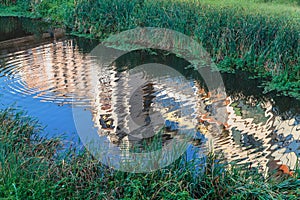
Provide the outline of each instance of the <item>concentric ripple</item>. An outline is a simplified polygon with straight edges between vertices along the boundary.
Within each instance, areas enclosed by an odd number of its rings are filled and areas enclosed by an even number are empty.
[[[75,104],[85,104],[90,100],[93,89],[89,81],[91,78],[91,70],[87,67],[91,65],[92,60],[80,51],[74,43],[74,40],[69,40],[59,41],[42,45],[37,47],[0,56],[0,61],[1,65],[0,72],[0,76],[5,79],[6,89],[13,94],[27,95],[31,95],[35,98],[38,98],[42,101],[52,102],[64,104],[74,103]]]
[[[148,78],[157,71],[129,70],[128,66],[137,64],[137,60],[142,59],[150,62],[147,56],[142,53],[136,53],[128,61],[120,62],[118,67],[113,62],[108,68],[101,68],[97,71],[98,80],[94,80],[95,67],[94,59],[80,50],[73,39],[44,43],[39,46],[16,52],[0,55],[0,69],[1,93],[10,93],[18,96],[17,101],[24,96],[30,96],[44,102],[51,102],[61,105],[65,104],[82,105],[90,117],[89,126],[96,127],[98,136],[106,137],[108,142],[115,147],[114,150],[125,152],[126,159],[126,151],[138,151],[146,149],[149,145],[153,144],[152,136],[139,135],[139,130],[129,136],[128,131],[135,123],[156,133],[164,129],[160,139],[162,147],[174,140],[180,140],[181,135],[176,132],[180,126],[193,133],[190,143],[202,150],[212,150],[224,153],[226,160],[240,163],[248,163],[268,169],[269,163],[273,161],[279,164],[285,164],[294,170],[300,154],[300,113],[279,113],[272,98],[258,99],[252,96],[232,95],[222,99],[218,96],[218,91],[207,92],[205,88],[197,78],[191,78],[183,81],[179,77],[168,74],[161,75],[155,79]],[[182,69],[187,66],[175,56],[157,55],[176,69]],[[228,115],[226,121],[213,118],[214,114],[225,110]],[[185,123],[190,120],[196,120],[194,124]],[[189,92],[186,88],[192,88],[193,93]],[[186,112],[178,112],[179,108]]]

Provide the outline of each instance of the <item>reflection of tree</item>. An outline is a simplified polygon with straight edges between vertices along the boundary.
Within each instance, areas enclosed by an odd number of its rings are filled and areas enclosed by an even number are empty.
[[[6,17],[1,17],[0,20],[1,28],[0,33],[0,42],[1,40],[5,40],[12,39],[22,37],[29,35],[34,35],[38,38],[40,38],[42,34],[48,31],[50,27],[48,23],[40,21],[41,20],[35,20],[26,18]]]
[[[227,94],[230,96],[237,97],[236,99],[253,97],[255,99],[263,101],[273,99],[277,108],[281,115],[285,112],[293,110],[294,113],[300,113],[300,101],[296,99],[287,97],[279,96],[274,92],[269,93],[265,94],[263,88],[258,86],[263,85],[263,80],[259,79],[251,79],[250,77],[253,76],[249,73],[241,71],[237,71],[234,73],[223,73],[222,75]]]
[[[23,37],[24,35],[29,34],[23,28],[21,22],[18,18],[10,17],[0,17],[1,30],[0,31],[1,32],[0,37],[0,41],[19,37]]]
[[[24,30],[29,33],[36,35],[38,39],[40,37],[42,33],[47,32],[51,29],[51,25],[45,22],[39,20],[35,20],[24,18],[22,18],[22,22],[21,22],[23,30]]]

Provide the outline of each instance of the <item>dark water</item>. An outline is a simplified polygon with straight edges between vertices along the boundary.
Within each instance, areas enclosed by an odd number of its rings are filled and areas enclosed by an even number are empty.
[[[39,35],[50,28],[49,24],[45,23],[47,22],[42,22],[38,20],[34,20],[25,18],[5,17],[1,17],[0,19],[1,29],[1,41],[18,38],[31,35],[34,34],[37,36]]]
[[[274,160],[278,163],[282,163],[294,168],[297,158],[300,154],[300,102],[292,98],[282,97],[275,93],[263,94],[263,90],[259,86],[263,81],[250,79],[248,73],[238,72],[234,74],[222,74],[227,94],[227,98],[219,98],[217,91],[207,91],[205,83],[199,75],[192,70],[184,69],[189,65],[188,61],[162,51],[135,51],[119,58],[109,66],[95,68],[95,59],[88,53],[96,46],[98,42],[85,39],[67,37],[43,38],[42,33],[48,32],[51,27],[44,23],[25,19],[9,18],[0,18],[0,53],[0,107],[5,108],[11,106],[27,111],[28,115],[35,117],[45,126],[45,132],[50,136],[65,135],[66,140],[74,141],[78,140],[77,130],[96,136],[105,137],[107,142],[116,149],[126,150],[131,149],[140,150],[151,144],[153,135],[139,135],[143,132],[158,132],[163,130],[160,140],[162,146],[176,138],[180,140],[179,127],[187,131],[192,131],[195,137],[190,142],[188,153],[211,149],[222,152],[228,161],[235,161],[239,163],[251,162],[255,165],[260,165],[264,168],[268,167],[268,162]],[[155,79],[148,77],[157,73],[152,63],[159,63],[165,66],[169,66],[180,74],[161,74]],[[225,109],[227,116],[226,121],[220,121],[214,118],[212,113],[217,112],[220,108]],[[132,126],[131,121],[143,128],[130,135],[126,134]],[[36,38],[27,42],[28,36]],[[134,68],[137,66],[144,66],[144,68]],[[21,42],[16,38],[23,38]]]

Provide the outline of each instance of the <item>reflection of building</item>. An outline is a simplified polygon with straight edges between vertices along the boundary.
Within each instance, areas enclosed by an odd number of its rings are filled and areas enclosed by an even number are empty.
[[[96,96],[95,112],[93,115],[94,121],[97,127],[99,127],[101,133],[107,134],[111,141],[127,148],[150,138],[156,133],[160,131],[165,124],[165,120],[176,122],[179,126],[191,129],[195,127],[189,120],[183,120],[190,118],[187,116],[179,116],[180,112],[180,107],[175,106],[180,103],[180,97],[184,99],[189,99],[179,92],[181,91],[174,87],[172,90],[167,80],[151,80],[147,78],[151,72],[147,71],[126,73],[128,72],[115,72],[117,71],[114,66],[104,68],[106,67],[100,68],[99,75],[101,73],[99,85],[96,87],[99,88],[98,92]],[[187,107],[188,103],[187,102],[183,106]],[[168,87],[168,91],[164,89]],[[177,85],[173,83],[174,86],[179,86]],[[170,104],[167,106],[163,104]]]
[[[22,62],[19,65],[19,73],[23,82],[26,84],[25,93],[32,93],[44,100],[55,101],[62,103],[66,101],[77,101],[73,98],[85,99],[84,98],[90,99],[91,93],[93,89],[90,83],[92,79],[91,69],[88,69],[88,64],[89,60],[85,58],[84,54],[80,53],[73,41],[74,40],[66,40],[66,41],[47,44],[39,47],[26,50],[26,56],[21,58]]]
[[[227,112],[229,113],[228,120],[226,124],[227,127],[223,134],[219,135],[211,135],[212,131],[208,131],[209,125],[206,129],[206,133],[215,141],[214,146],[215,150],[223,152],[229,161],[235,161],[241,164],[251,161],[254,166],[260,165],[264,169],[269,166],[269,161],[275,160],[278,164],[282,163],[289,166],[294,169],[297,162],[297,157],[300,153],[300,136],[299,121],[298,123],[295,117],[287,120],[282,120],[280,116],[274,115],[272,111],[273,106],[270,101],[262,102],[262,106],[265,112],[260,114],[261,116],[259,121],[253,117],[247,117],[245,109],[248,108],[240,108],[234,105],[233,101],[229,98],[231,102],[227,103]],[[244,101],[243,99],[239,99],[239,102]],[[265,118],[265,121],[260,119]]]
[[[117,143],[124,149],[128,149],[134,139],[142,137],[136,131],[136,137],[129,138],[128,133],[135,129],[135,125],[149,125],[149,116],[151,116],[152,130],[157,131],[161,125],[165,125],[165,121],[175,122],[190,129],[194,128],[197,124],[191,123],[191,119],[198,119],[198,130],[207,137],[214,140],[214,149],[225,153],[228,160],[244,163],[250,160],[265,166],[271,157],[293,167],[300,152],[299,148],[300,126],[296,119],[282,120],[271,112],[272,107],[271,102],[264,101],[265,120],[256,120],[251,116],[241,115],[239,109],[230,98],[225,98],[214,91],[207,93],[196,82],[191,84],[197,95],[191,97],[185,94],[180,84],[176,85],[175,78],[165,79],[155,82],[142,78],[144,75],[137,72],[132,74],[118,71],[115,66],[92,68],[93,60],[80,51],[72,39],[48,44],[21,52],[14,53],[14,59],[7,61],[7,65],[15,65],[13,74],[17,80],[13,87],[20,92],[31,94],[46,101],[53,101],[59,103],[76,103],[85,105],[91,110],[95,126],[99,128],[99,134],[106,134],[112,143]],[[176,103],[197,110],[197,116],[182,115],[176,108]]]

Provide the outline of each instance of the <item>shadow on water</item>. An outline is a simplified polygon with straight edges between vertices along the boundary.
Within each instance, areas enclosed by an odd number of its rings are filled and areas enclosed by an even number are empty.
[[[41,37],[41,33],[47,32],[51,30],[51,26],[47,23],[39,20],[35,20],[26,18],[6,17],[0,17],[1,30],[0,41],[3,41],[22,37],[26,36],[33,35],[37,38]]]
[[[108,66],[95,66],[95,60],[88,53],[96,46],[98,42],[81,38],[63,37],[52,39],[36,40],[32,44],[26,43],[23,48],[7,47],[0,55],[0,80],[1,84],[0,93],[0,108],[16,103],[17,107],[27,110],[29,115],[37,117],[46,126],[46,131],[54,135],[65,133],[69,141],[77,137],[77,130],[73,119],[72,106],[76,107],[89,120],[81,123],[98,136],[105,136],[115,149],[124,153],[131,151],[144,151],[150,146],[158,148],[167,144],[174,139],[180,140],[183,136],[178,133],[179,127],[187,131],[192,131],[194,137],[189,141],[194,150],[189,150],[188,154],[197,151],[205,151],[211,148],[224,154],[227,160],[242,163],[252,162],[254,166],[260,166],[266,170],[270,162],[282,163],[294,168],[297,158],[300,154],[300,102],[292,98],[279,96],[275,93],[263,94],[263,89],[259,87],[263,80],[249,79],[249,74],[239,71],[233,74],[222,74],[227,94],[225,99],[220,98],[216,91],[208,91],[206,86],[201,76],[191,69],[185,69],[191,64],[185,60],[167,52],[153,49],[134,51],[122,56]],[[15,18],[0,18],[1,30],[0,42],[26,37],[33,35],[41,35],[49,29],[49,25],[37,21]],[[171,74],[160,74],[158,79],[148,78],[154,74],[158,74],[154,67],[150,70],[153,63],[171,67],[177,73]],[[225,122],[212,117],[222,109],[228,115]],[[140,137],[139,133],[148,130],[161,134],[155,138],[146,136]],[[132,135],[128,134],[134,125],[138,124],[141,128]],[[146,66],[136,70],[137,66]],[[191,124],[188,120],[195,120]]]
[[[266,99],[264,98],[272,99],[274,100],[276,109],[279,114],[282,114],[286,112],[300,113],[300,101],[296,99],[291,97],[281,96],[279,95],[275,92],[270,92],[266,94],[263,93],[263,89],[261,86],[265,80],[261,79],[254,79],[250,78],[251,74],[248,73],[243,71],[236,71],[236,73],[223,73],[222,75],[224,83],[226,87],[226,90],[227,94],[233,96],[241,94],[248,97],[252,96],[256,98],[257,99]]]

